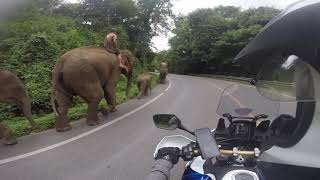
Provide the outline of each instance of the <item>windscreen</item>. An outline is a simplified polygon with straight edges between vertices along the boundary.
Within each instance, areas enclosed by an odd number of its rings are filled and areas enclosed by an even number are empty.
[[[275,57],[271,57],[258,74],[256,86],[260,94],[265,97],[271,100],[276,101],[284,102],[305,101],[312,101],[317,99],[317,97],[314,97],[314,80],[319,81],[318,73],[313,73],[314,71],[311,66],[307,64],[298,57],[294,55],[291,55],[286,57],[277,56]]]
[[[228,113],[233,116],[242,117],[254,117],[257,115],[264,114],[270,117],[274,117],[278,115],[279,109],[279,103],[272,101],[261,96],[254,86],[244,85],[234,85],[227,88],[223,91],[219,104],[217,111],[218,114],[222,116],[223,114]]]

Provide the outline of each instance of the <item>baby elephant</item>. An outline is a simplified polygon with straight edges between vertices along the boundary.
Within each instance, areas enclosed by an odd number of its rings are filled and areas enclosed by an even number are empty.
[[[0,70],[0,102],[14,103],[18,105],[22,110],[24,114],[28,120],[31,126],[31,130],[36,128],[36,124],[32,118],[31,109],[31,105],[30,100],[24,86],[18,77],[14,74],[10,72],[11,71]],[[8,127],[7,128],[4,124],[0,123],[0,136],[1,142],[7,145],[11,145],[17,143],[16,139],[12,136],[11,131]]]
[[[138,77],[137,84],[137,88],[138,86],[139,93],[137,98],[140,99],[143,95],[147,96],[148,94],[148,90],[149,90],[151,94],[151,87],[152,75],[148,73],[144,73],[142,74]]]

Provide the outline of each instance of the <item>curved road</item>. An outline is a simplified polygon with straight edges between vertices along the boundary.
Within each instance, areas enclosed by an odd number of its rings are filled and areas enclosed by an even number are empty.
[[[176,134],[183,134],[190,137],[189,135],[179,130],[173,132],[169,132],[155,128],[152,119],[152,115],[158,113],[173,113],[177,115],[188,128],[193,129],[209,126],[207,127],[215,128],[218,116],[216,112],[222,89],[230,85],[232,83],[205,78],[175,75],[170,75],[171,87],[168,82],[166,85],[160,85],[154,89],[151,95],[141,100],[132,100],[118,107],[118,111],[105,117],[101,117],[102,124],[98,127],[88,127],[83,120],[74,123],[71,131],[64,133],[58,133],[53,130],[49,130],[41,133],[28,136],[19,139],[19,144],[15,146],[0,146],[0,179],[7,180],[123,180],[128,179],[135,180],[141,180],[145,178],[149,171],[153,162],[152,154],[157,144],[165,135]],[[172,172],[172,179],[180,179],[182,173],[184,168],[184,162],[180,161]]]

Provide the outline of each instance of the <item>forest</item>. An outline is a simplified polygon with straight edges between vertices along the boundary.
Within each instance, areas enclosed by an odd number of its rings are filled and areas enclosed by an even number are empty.
[[[159,59],[166,59],[169,63],[170,72],[173,72],[181,74],[215,74],[241,76],[250,76],[256,73],[254,67],[242,67],[236,64],[232,64],[232,60],[255,36],[261,29],[265,25],[276,15],[281,11],[270,7],[261,7],[253,9],[249,9],[243,10],[238,7],[228,6],[221,6],[211,9],[199,9],[185,16],[179,16],[175,18],[175,26],[172,31],[174,35],[169,41],[171,47],[169,50],[159,53]]]

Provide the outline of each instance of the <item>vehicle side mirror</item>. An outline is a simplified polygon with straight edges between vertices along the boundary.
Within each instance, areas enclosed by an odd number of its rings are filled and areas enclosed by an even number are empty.
[[[180,128],[181,124],[181,122],[175,115],[171,114],[157,114],[153,116],[153,119],[156,127],[158,128],[172,131],[178,128]]]

